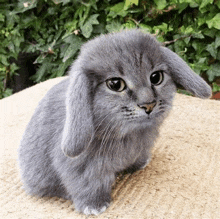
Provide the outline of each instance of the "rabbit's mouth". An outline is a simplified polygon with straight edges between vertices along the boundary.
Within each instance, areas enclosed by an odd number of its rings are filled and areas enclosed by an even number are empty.
[[[152,127],[154,125],[155,121],[155,117],[152,113],[152,115],[145,114],[147,115],[137,115],[137,114],[135,115],[125,116],[124,119],[124,125],[123,129],[133,130],[144,129],[148,127]]]
[[[122,107],[122,108],[121,112],[124,120],[128,122],[135,122],[139,123],[140,122],[144,122],[144,121],[148,123],[149,122],[155,119],[156,115],[157,114],[158,114],[157,110],[154,109],[150,111],[148,111],[145,109],[138,108],[134,108]]]
[[[138,130],[148,128],[150,128],[159,124],[162,123],[168,113],[167,112],[165,109],[166,108],[161,109],[156,107],[156,108],[151,111],[153,112],[147,113],[146,113],[144,109],[135,110],[135,109],[124,110],[122,113],[123,121],[123,128],[127,130]]]

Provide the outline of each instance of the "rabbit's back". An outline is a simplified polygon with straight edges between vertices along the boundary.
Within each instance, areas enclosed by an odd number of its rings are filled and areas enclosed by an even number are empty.
[[[65,118],[65,102],[66,88],[68,87],[69,79],[66,79],[58,84],[51,88],[45,96],[39,103],[27,127],[20,144],[18,153],[19,159],[19,163],[21,170],[22,179],[26,189],[29,193],[41,196],[47,195],[48,196],[62,196],[63,192],[63,189],[60,184],[60,180],[53,165],[54,150],[59,153],[58,147],[60,147],[61,137],[63,129]],[[60,152],[62,154],[61,149]]]

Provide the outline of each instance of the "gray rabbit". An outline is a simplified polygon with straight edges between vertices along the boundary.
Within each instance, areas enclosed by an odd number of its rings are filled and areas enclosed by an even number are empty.
[[[173,98],[176,92],[176,86],[180,85],[193,94],[201,98],[209,98],[211,94],[211,89],[201,77],[195,74],[181,58],[170,50],[160,45],[153,37],[138,30],[128,30],[100,36],[84,44],[78,57],[71,67],[68,78],[53,87],[40,102],[23,135],[19,149],[19,162],[22,178],[26,191],[30,194],[40,196],[56,196],[72,200],[76,210],[88,215],[102,213],[109,205],[111,198],[111,187],[117,174],[123,171],[133,172],[145,167],[150,161],[150,152],[158,135],[159,128],[171,109]]]

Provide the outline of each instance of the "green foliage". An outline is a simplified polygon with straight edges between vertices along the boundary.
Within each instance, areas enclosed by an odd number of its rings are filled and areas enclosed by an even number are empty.
[[[12,60],[18,57],[19,52],[36,53],[37,57],[34,63],[38,68],[36,74],[32,76],[32,80],[37,83],[44,80],[64,75],[73,61],[76,57],[82,44],[88,40],[98,35],[127,28],[133,28],[138,27],[145,31],[155,35],[159,41],[170,48],[182,57],[193,68],[195,72],[201,75],[210,82],[215,90],[220,88],[216,82],[220,75],[220,1],[212,0],[151,0],[147,1],[143,0],[86,0],[82,1],[76,0],[0,0],[0,38],[1,42],[0,53],[0,98],[10,95],[12,91],[7,85],[11,78],[18,72],[18,67]]]
[[[215,82],[211,85],[213,85],[213,92],[219,92],[220,90],[220,86],[218,86]]]

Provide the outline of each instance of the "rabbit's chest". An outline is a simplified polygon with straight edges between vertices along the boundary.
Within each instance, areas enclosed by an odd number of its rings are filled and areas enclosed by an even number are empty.
[[[142,144],[138,144],[138,142],[130,141],[132,142],[127,142],[127,144],[120,144],[115,146],[115,150],[114,151],[111,155],[112,165],[115,168],[113,169],[118,169],[118,171],[124,170],[126,168],[134,164],[146,151]]]

